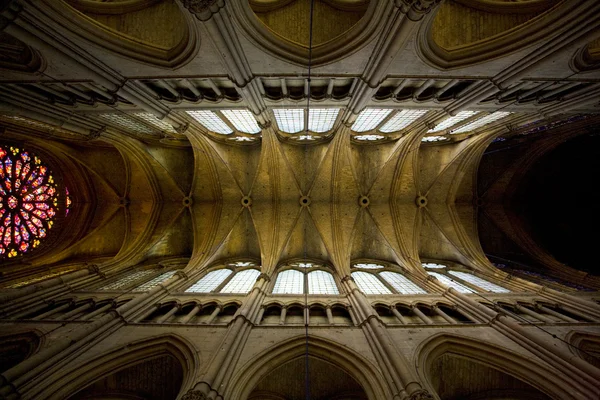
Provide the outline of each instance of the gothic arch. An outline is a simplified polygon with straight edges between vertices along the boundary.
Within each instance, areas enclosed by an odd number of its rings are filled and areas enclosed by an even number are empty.
[[[266,2],[262,1],[237,1],[230,3],[233,16],[242,28],[248,39],[260,48],[264,48],[269,53],[281,59],[300,65],[308,65],[308,47],[287,39],[267,27],[257,16],[250,3],[259,10],[269,10],[274,7],[278,8],[287,6],[291,1]],[[376,1],[370,1],[362,17],[354,26],[332,39],[314,47],[312,51],[312,66],[325,65],[346,57],[360,49],[372,39],[379,29],[384,11],[386,7],[386,2]],[[344,7],[345,2],[329,0],[323,3],[347,11],[349,7]],[[269,3],[268,7],[261,7],[261,3],[265,4]],[[360,3],[357,7],[362,7],[365,3]]]
[[[187,12],[183,12],[180,5],[174,1],[163,2],[152,0],[142,0],[106,2],[87,0],[44,0],[52,17],[60,21],[66,17],[69,22],[64,24],[70,31],[102,48],[129,58],[159,67],[170,68],[178,68],[190,61],[200,49],[200,40],[193,16]],[[180,32],[173,34],[165,24],[162,34],[158,34],[165,11],[169,16],[165,20],[179,19],[174,24]],[[139,18],[146,18],[151,29],[140,30],[132,29],[128,30],[128,25],[135,26]],[[158,11],[152,15],[155,7]],[[130,22],[128,15],[133,15]]]
[[[67,371],[61,372],[61,378],[59,383],[54,383],[44,390],[45,398],[52,399],[66,399],[95,382],[112,374],[152,359],[163,356],[172,356],[178,361],[183,370],[183,379],[179,393],[184,393],[192,386],[195,373],[200,364],[199,356],[193,345],[185,339],[174,334],[168,334],[121,345],[89,361],[84,361],[80,364],[74,365]]]
[[[373,364],[356,353],[332,341],[310,335],[308,342],[309,356],[325,361],[344,371],[358,382],[363,388],[369,399],[383,399],[392,397],[383,377]],[[224,394],[224,398],[246,399],[258,383],[273,369],[285,363],[304,356],[306,349],[306,340],[304,336],[300,336],[282,342],[277,345],[266,350],[254,357],[241,368],[230,381],[236,383]]]
[[[525,383],[552,398],[569,399],[577,398],[572,394],[578,391],[570,387],[569,379],[563,379],[557,370],[553,370],[542,364],[532,359],[495,345],[463,336],[438,333],[419,345],[415,352],[414,361],[419,375],[426,389],[432,393],[437,393],[432,384],[430,371],[434,362],[440,357],[447,354],[453,354],[474,363],[488,367],[510,376]]]
[[[570,344],[569,349],[575,354],[589,363],[599,368],[600,368],[600,357],[599,353],[600,349],[600,335],[589,332],[581,331],[571,331],[566,336],[565,340]]]
[[[425,17],[416,38],[417,44],[417,52],[423,61],[436,68],[442,70],[456,69],[502,57],[530,46],[556,33],[565,24],[559,20],[569,6],[568,2],[538,1],[529,1],[530,5],[522,9],[532,14],[530,19],[524,18],[498,29],[497,33],[475,38],[471,41],[460,42],[448,48],[434,39],[434,31],[437,16],[441,15],[442,7],[450,7],[450,5],[443,4],[434,11]],[[515,7],[521,7],[521,2],[514,6],[499,5],[504,2],[489,0],[458,0],[459,6],[468,8],[472,11],[482,13],[492,12],[500,17],[506,13],[512,13]],[[449,32],[442,36],[450,37]]]

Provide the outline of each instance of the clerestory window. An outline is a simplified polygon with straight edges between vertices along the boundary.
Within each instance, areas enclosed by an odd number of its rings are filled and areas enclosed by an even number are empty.
[[[322,269],[324,267],[320,265],[306,262],[292,263],[283,268],[290,268],[279,272],[274,286],[272,292],[274,294],[304,294],[305,290],[309,294],[324,294],[335,295],[339,294],[339,290],[331,273]]]

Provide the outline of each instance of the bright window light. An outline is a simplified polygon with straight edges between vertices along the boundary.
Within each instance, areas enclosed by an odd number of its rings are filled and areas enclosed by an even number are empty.
[[[300,262],[298,263],[291,263],[290,266],[293,266],[303,268],[311,268],[316,266],[320,266],[309,262]]]
[[[422,266],[425,268],[436,268],[434,269],[446,268],[446,265],[444,265],[436,263],[422,263]]]
[[[326,132],[332,129],[337,117],[339,112],[339,108],[329,108],[325,109],[309,109],[309,130],[316,133],[321,133]]]
[[[273,109],[277,124],[280,130],[287,133],[298,133],[304,129],[304,109]]]
[[[244,294],[249,292],[252,288],[257,279],[260,274],[260,271],[255,269],[248,269],[250,270],[245,270],[238,273],[225,285],[221,291],[221,293],[235,293]]]
[[[359,289],[365,294],[393,294],[377,277],[370,273],[357,271],[359,272],[353,272],[351,275],[354,279]]]
[[[470,123],[450,132],[452,134],[457,134],[466,132],[471,131],[496,121],[505,117],[511,114],[510,112],[497,112],[484,116]]]
[[[308,273],[308,294],[326,294],[335,295],[340,294],[335,283],[333,276],[329,273],[325,271],[318,270]]]
[[[405,128],[427,113],[427,110],[402,110],[397,113],[380,128],[379,130],[384,133],[396,132],[401,130]]]
[[[376,141],[385,139],[385,136],[381,135],[369,134],[365,134],[361,135],[357,135],[353,137],[355,140],[364,141]]]
[[[155,134],[155,131],[151,129],[151,128],[127,115],[119,113],[120,114],[102,114],[98,116],[101,119],[120,127],[137,133],[150,135]]]
[[[458,123],[479,113],[480,112],[474,111],[460,111],[457,115],[449,117],[444,120],[440,123],[434,128],[429,130],[428,133],[438,132],[446,129]]]
[[[165,122],[161,120],[154,115],[150,113],[134,113],[133,115],[147,122],[156,128],[171,133],[176,133],[176,131],[171,124]]]
[[[358,264],[354,264],[354,268],[371,269],[379,269],[384,268],[384,266],[380,264],[372,263],[356,263]]]
[[[187,113],[195,119],[207,129],[210,131],[220,134],[230,134],[234,132],[217,114],[212,111],[208,110],[196,110],[194,111],[187,111]]]
[[[376,128],[392,111],[391,109],[375,109],[367,108],[361,112],[351,128],[352,131],[359,132],[363,132],[372,130]]]
[[[134,291],[139,292],[143,292],[148,291],[172,277],[172,276],[178,271],[174,270],[173,271],[169,271],[164,273],[153,279],[137,287]]]
[[[272,292],[274,294],[300,294],[304,293],[304,275],[302,272],[294,270],[287,270],[279,273]]]
[[[415,284],[403,275],[393,272],[388,271],[380,272],[380,276],[384,278],[395,290],[402,294],[425,294],[428,293]]]
[[[253,114],[248,110],[221,110],[222,114],[232,123],[237,130],[245,133],[252,134],[260,133],[261,129],[258,124]]]
[[[510,290],[473,275],[469,273],[457,271],[448,271],[448,273],[483,289],[491,292],[500,293],[509,293]]]
[[[124,289],[132,283],[155,272],[155,270],[143,270],[141,271],[137,271],[126,276],[114,282],[99,288],[99,290],[115,290]]]
[[[457,282],[452,280],[448,277],[444,275],[434,272],[428,271],[427,273],[432,276],[436,277],[440,282],[442,285],[447,286],[453,288],[459,292],[462,293],[475,293],[474,291],[467,287]]]
[[[231,270],[227,269],[221,269],[219,270],[211,271],[184,292],[203,293],[207,293],[212,291],[220,285],[232,272]]]
[[[450,140],[446,137],[442,136],[426,136],[421,139],[422,142],[434,142],[445,141]]]

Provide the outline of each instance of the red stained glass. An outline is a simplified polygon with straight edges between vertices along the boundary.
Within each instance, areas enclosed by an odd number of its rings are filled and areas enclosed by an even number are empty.
[[[0,256],[5,257],[14,257],[40,245],[40,239],[47,236],[48,230],[52,228],[59,206],[64,204],[67,213],[71,202],[68,192],[65,187],[66,198],[62,202],[62,197],[49,168],[44,164],[40,158],[13,146],[0,146]]]

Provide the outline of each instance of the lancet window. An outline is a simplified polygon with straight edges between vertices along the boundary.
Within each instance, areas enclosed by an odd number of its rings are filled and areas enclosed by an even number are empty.
[[[338,108],[312,108],[308,111],[302,108],[275,108],[273,111],[278,128],[285,138],[298,142],[308,142],[315,141],[325,136],[333,129],[338,118],[340,109]]]
[[[422,263],[422,266],[426,269],[428,274],[437,278],[443,285],[451,287],[462,293],[473,293],[477,291],[484,292],[507,293],[511,291],[501,286],[479,277],[469,272],[456,270],[450,270],[446,265],[434,263]]]
[[[353,132],[352,139],[359,143],[377,142],[392,139],[400,136],[394,134],[402,131],[406,128],[410,126],[426,114],[428,110],[400,109],[402,110],[379,108],[365,108],[359,115],[351,128]]]
[[[188,293],[215,293],[244,294],[249,292],[260,275],[260,266],[251,261],[240,261],[217,266],[207,273],[191,286],[184,291]]]
[[[427,292],[404,275],[399,267],[391,264],[384,264],[368,262],[360,262],[353,264],[351,275],[362,292],[366,294],[426,294]]]
[[[175,270],[167,271],[161,273],[157,268],[153,268],[149,269],[145,269],[127,273],[126,275],[113,281],[112,282],[101,287],[97,290],[108,291],[128,290],[133,288],[133,291],[138,292],[143,292],[148,291],[172,277],[177,271]]]
[[[272,292],[274,294],[304,294],[305,292],[309,294],[319,294],[338,295],[339,291],[333,275],[327,270],[328,268],[320,264],[309,262],[295,262],[284,265],[278,274]]]
[[[214,133],[218,137],[227,137],[227,140],[242,142],[251,142],[257,140],[261,133],[261,129],[254,115],[247,109],[233,109],[219,110],[216,109],[212,110],[201,110],[187,111],[188,114],[210,132]]]

